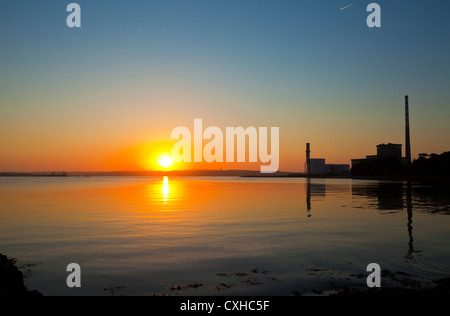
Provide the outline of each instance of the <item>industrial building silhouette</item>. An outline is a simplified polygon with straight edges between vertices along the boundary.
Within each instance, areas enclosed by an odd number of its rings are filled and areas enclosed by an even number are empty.
[[[411,153],[410,136],[409,113],[409,97],[405,96],[405,153],[405,157],[402,157],[402,144],[394,144],[390,143],[386,144],[381,144],[377,145],[377,155],[370,155],[363,159],[352,159],[352,169],[357,165],[361,163],[371,161],[390,158],[395,160],[402,165],[407,166],[411,165]]]
[[[409,97],[405,95],[405,157],[402,156],[402,144],[396,144],[390,143],[377,145],[377,155],[369,155],[361,159],[352,159],[352,170],[355,166],[385,160],[400,166],[410,166],[412,161],[411,160],[410,128],[409,121]],[[311,158],[311,147],[310,143],[306,143],[306,159],[305,170],[307,176],[325,175],[330,174],[341,175],[350,173],[350,165],[342,164],[326,164],[326,160],[323,158]]]
[[[350,165],[346,164],[326,164],[326,160],[323,158],[311,158],[311,147],[310,143],[306,143],[306,164],[305,168],[307,176],[318,175],[326,175],[328,174],[341,175],[350,173]]]

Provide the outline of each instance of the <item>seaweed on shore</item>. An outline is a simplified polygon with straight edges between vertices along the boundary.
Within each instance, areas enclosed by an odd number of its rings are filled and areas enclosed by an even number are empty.
[[[422,297],[429,296],[446,296],[450,295],[450,278],[446,278],[434,281],[432,282],[436,285],[431,287],[425,288],[418,287],[414,288],[413,287],[403,288],[399,287],[373,288],[348,288],[340,290],[336,293],[330,296],[418,296]]]

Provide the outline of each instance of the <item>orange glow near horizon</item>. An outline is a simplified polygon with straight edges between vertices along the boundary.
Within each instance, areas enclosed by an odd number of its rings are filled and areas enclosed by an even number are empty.
[[[114,145],[110,144],[90,144],[84,143],[82,148],[77,145],[69,146],[69,142],[58,147],[46,146],[46,150],[42,150],[33,144],[29,146],[21,142],[12,146],[5,142],[5,149],[0,166],[0,172],[40,172],[61,171],[72,172],[83,171],[87,172],[104,171],[164,171],[187,170],[249,170],[258,171],[263,164],[259,162],[229,163],[186,162],[174,163],[170,153],[175,140],[164,140],[164,137],[170,134],[170,127],[155,139],[149,136],[149,141],[137,141],[131,144],[123,143]],[[400,137],[379,138],[379,136],[371,137],[362,134],[354,135],[346,135],[345,139],[348,146],[343,146],[337,138],[325,141],[320,138],[329,135],[325,133],[316,137],[299,138],[292,134],[283,134],[280,138],[280,162],[279,171],[288,172],[303,172],[305,160],[305,145],[308,140],[312,143],[313,158],[326,158],[326,163],[351,164],[351,158],[362,158],[367,155],[376,153],[376,144],[391,141],[401,143]],[[419,150],[427,153],[436,152],[440,154],[443,150],[436,150],[430,141],[426,144],[419,146],[413,142],[413,159],[417,157]],[[359,140],[363,135],[369,140]]]
[[[172,171],[174,167],[180,168],[179,164],[175,164],[170,154],[172,143],[159,141],[160,142],[156,142],[131,146],[121,151],[119,151],[108,160],[105,163],[106,168],[111,171],[137,171],[141,170],[152,171]]]

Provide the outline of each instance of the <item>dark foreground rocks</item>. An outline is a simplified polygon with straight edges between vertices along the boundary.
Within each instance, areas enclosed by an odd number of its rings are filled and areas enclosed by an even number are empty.
[[[4,255],[0,253],[0,296],[42,296],[42,294],[36,291],[28,291],[24,284],[24,280],[22,272],[15,266],[15,260],[11,259]]]

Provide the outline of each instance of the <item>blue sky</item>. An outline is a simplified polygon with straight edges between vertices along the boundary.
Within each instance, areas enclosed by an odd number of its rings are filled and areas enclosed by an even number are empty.
[[[303,158],[303,143],[312,141],[317,154],[345,164],[349,159],[374,153],[375,145],[382,142],[403,142],[403,97],[409,93],[411,101],[413,155],[423,152],[440,152],[450,149],[450,98],[448,88],[450,84],[450,1],[378,1],[382,9],[382,28],[370,29],[366,24],[368,1],[361,1],[346,10],[339,9],[356,1],[333,0],[301,1],[286,0],[278,1],[254,0],[166,1],[105,1],[101,0],[79,1],[82,11],[82,29],[69,29],[66,24],[68,1],[39,1],[1,0],[0,8],[0,131],[10,153],[1,169],[22,168],[15,163],[29,140],[43,141],[50,152],[55,153],[61,145],[62,136],[76,148],[96,148],[103,143],[105,153],[146,139],[163,140],[175,126],[192,124],[193,118],[203,118],[207,125],[228,126],[280,126],[286,169],[296,169],[296,159]],[[102,168],[100,161],[89,168]],[[298,170],[304,169],[300,161]]]

